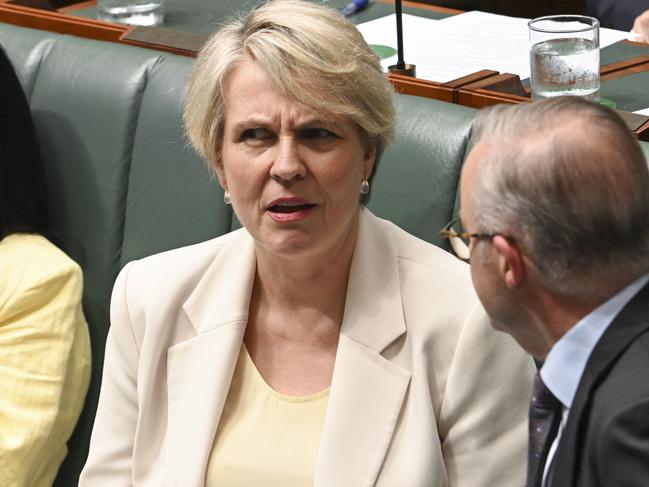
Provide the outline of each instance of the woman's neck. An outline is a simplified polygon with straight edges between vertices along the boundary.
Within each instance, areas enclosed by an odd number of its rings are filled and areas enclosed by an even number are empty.
[[[300,262],[261,258],[257,259],[257,273],[254,284],[244,342],[256,367],[268,384],[276,390],[287,394],[306,395],[328,388],[331,383],[341,324],[343,319],[350,268],[356,241],[357,229],[336,252],[331,252],[327,259],[312,255]]]
[[[358,229],[354,228],[350,238],[345,238],[339,248],[330,250],[327,255],[313,255],[298,261],[278,258],[258,253],[257,272],[251,302],[251,321],[266,328],[263,332],[291,336],[298,340],[303,333],[303,339],[337,335],[343,318],[347,286],[352,258],[356,244]]]

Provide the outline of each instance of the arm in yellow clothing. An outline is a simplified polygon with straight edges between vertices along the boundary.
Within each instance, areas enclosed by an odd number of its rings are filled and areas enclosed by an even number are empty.
[[[2,278],[0,285],[0,485],[4,487],[33,487],[50,486],[67,451],[66,444],[78,419],[88,387],[90,366],[90,352],[87,326],[81,309],[82,277],[80,267],[45,239],[34,235],[11,235],[0,242],[0,271]]]

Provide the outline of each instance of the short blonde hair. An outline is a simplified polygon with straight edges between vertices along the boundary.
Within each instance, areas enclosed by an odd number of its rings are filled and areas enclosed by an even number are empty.
[[[393,90],[382,71],[378,57],[372,51],[356,28],[339,13],[326,7],[299,0],[274,0],[225,25],[213,35],[199,53],[190,71],[184,115],[187,134],[195,148],[212,166],[220,163],[226,109],[224,95],[228,75],[240,61],[250,58],[260,66],[283,95],[318,112],[348,117],[359,126],[364,143],[376,144],[376,162],[394,134]]]

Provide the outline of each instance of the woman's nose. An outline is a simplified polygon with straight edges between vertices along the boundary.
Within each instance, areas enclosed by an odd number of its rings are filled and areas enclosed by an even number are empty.
[[[275,179],[283,181],[290,181],[294,179],[300,179],[304,177],[306,173],[306,166],[300,158],[296,142],[294,138],[290,137],[280,137],[278,142],[276,154],[270,170],[270,175]]]

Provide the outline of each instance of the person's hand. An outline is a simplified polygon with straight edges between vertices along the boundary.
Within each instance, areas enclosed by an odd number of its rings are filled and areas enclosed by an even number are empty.
[[[633,31],[637,35],[633,41],[642,42],[649,43],[649,10],[646,10],[634,20]]]

